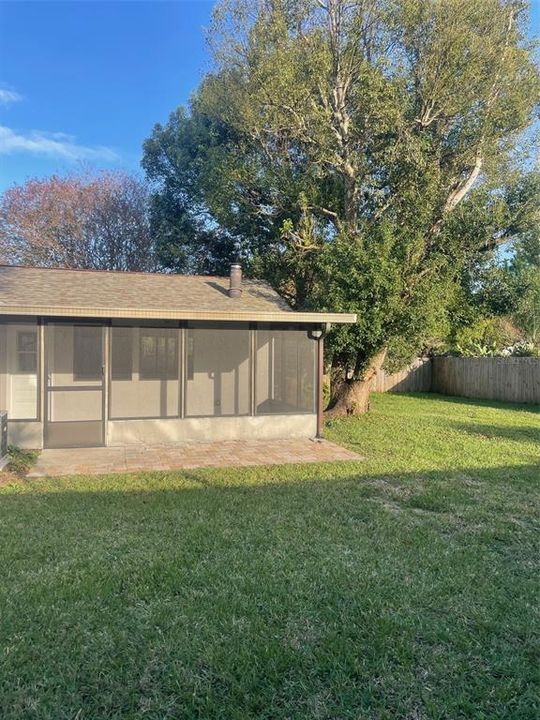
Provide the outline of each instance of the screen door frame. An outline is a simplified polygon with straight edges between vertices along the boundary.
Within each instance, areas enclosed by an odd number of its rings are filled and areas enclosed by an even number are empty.
[[[44,323],[44,381],[45,385],[44,400],[44,447],[48,449],[87,447],[101,447],[105,446],[106,418],[106,380],[107,376],[106,359],[107,327],[103,322],[81,319],[46,319]],[[99,383],[89,384],[82,383],[74,385],[56,385],[52,382],[51,351],[50,343],[54,342],[54,328],[63,326],[71,327],[75,333],[75,326],[101,328],[101,378]],[[84,402],[85,394],[91,392],[100,392],[101,396],[99,404],[101,411],[101,417],[95,420],[50,420],[53,406],[54,394],[59,392],[72,394],[72,403],[79,403]]]

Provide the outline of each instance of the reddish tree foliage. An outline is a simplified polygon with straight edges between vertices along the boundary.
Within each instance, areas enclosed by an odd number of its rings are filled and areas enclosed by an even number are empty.
[[[35,266],[120,270],[155,270],[155,257],[149,222],[149,191],[147,185],[137,178],[122,172],[102,172],[97,174],[84,174],[28,180],[25,184],[9,188],[0,199],[0,263],[37,265]]]

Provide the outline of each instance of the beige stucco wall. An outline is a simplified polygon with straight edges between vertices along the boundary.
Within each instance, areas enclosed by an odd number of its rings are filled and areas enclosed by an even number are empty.
[[[111,446],[121,446],[139,444],[160,444],[184,442],[209,442],[223,440],[254,439],[267,439],[301,437],[314,437],[316,433],[316,415],[304,414],[305,415],[241,417],[128,420],[109,421],[107,425],[107,444]],[[23,448],[43,448],[43,423],[20,421],[8,423],[8,442]]]
[[[191,441],[208,442],[223,440],[288,438],[297,437],[314,437],[316,433],[316,414],[311,414],[285,416],[229,417],[197,418],[112,421],[108,422],[107,444],[120,446],[136,444],[151,444],[185,442]]]

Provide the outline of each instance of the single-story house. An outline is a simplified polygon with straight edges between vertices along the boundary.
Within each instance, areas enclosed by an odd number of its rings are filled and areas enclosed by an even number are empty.
[[[46,448],[109,446],[250,438],[317,437],[322,429],[322,352],[324,331],[332,323],[352,323],[357,318],[350,314],[294,312],[266,282],[242,279],[240,265],[232,265],[230,277],[217,277],[0,266],[0,410],[7,410],[9,442],[23,447]]]

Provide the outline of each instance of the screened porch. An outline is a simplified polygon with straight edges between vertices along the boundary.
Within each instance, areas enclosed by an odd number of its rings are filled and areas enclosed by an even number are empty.
[[[69,321],[37,319],[3,321],[0,325],[0,407],[7,409],[10,422],[42,422],[44,447],[97,446],[107,444],[107,422],[139,420],[182,420],[210,418],[270,417],[314,414],[316,410],[317,375],[316,369],[317,343],[306,326],[164,321]]]

